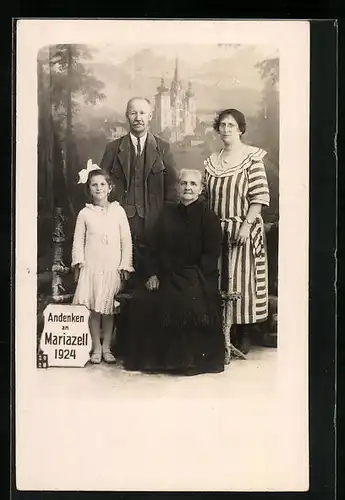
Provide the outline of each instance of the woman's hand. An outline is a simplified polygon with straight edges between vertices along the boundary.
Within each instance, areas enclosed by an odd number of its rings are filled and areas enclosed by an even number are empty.
[[[246,242],[250,235],[250,224],[244,222],[241,226],[235,241],[237,245],[242,245]]]
[[[159,280],[157,276],[156,275],[152,275],[147,281],[145,285],[147,289],[147,290],[151,291],[158,290],[159,286]]]

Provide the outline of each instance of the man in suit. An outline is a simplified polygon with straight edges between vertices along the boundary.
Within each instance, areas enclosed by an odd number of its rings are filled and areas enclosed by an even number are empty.
[[[136,281],[145,275],[145,260],[148,254],[147,249],[152,229],[165,203],[174,203],[176,199],[176,185],[177,179],[174,160],[171,152],[169,143],[150,133],[149,127],[152,117],[152,107],[148,98],[136,97],[127,102],[126,117],[129,122],[130,133],[111,142],[107,146],[100,166],[111,174],[115,186],[114,190],[115,198],[125,209],[129,222],[133,239],[135,276]]]

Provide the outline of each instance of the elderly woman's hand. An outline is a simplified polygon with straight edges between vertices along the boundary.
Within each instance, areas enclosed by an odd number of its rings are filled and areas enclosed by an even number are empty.
[[[145,285],[148,290],[151,291],[157,290],[159,287],[159,280],[157,276],[156,275],[152,275],[147,281]]]
[[[242,245],[246,242],[249,237],[250,233],[250,224],[249,224],[245,222],[241,225],[241,227],[235,240],[238,245]]]

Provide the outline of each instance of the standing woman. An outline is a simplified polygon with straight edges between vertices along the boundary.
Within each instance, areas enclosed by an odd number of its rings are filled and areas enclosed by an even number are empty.
[[[268,313],[267,261],[264,238],[264,229],[261,211],[263,205],[269,206],[269,191],[263,159],[267,152],[262,149],[242,143],[242,137],[246,130],[245,116],[237,109],[227,109],[220,112],[214,122],[214,128],[219,134],[224,146],[218,153],[213,153],[205,161],[205,170],[206,192],[210,209],[220,217],[223,231],[222,253],[219,261],[220,271],[220,288],[223,292],[240,294],[240,298],[233,304],[230,321],[236,325],[237,344],[245,352],[250,348],[243,345],[248,324],[265,321]]]

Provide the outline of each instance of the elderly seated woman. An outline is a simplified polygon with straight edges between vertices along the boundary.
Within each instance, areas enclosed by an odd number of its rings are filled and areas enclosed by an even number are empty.
[[[155,373],[162,372],[189,375],[211,372],[222,372],[224,368],[224,338],[222,330],[221,301],[218,289],[218,275],[217,264],[221,249],[222,234],[219,218],[199,199],[202,189],[202,176],[199,171],[183,169],[180,173],[178,181],[178,189],[180,201],[176,207],[165,207],[156,225],[150,247],[149,275],[146,283],[137,289],[131,301],[126,346],[123,358],[125,369]]]

